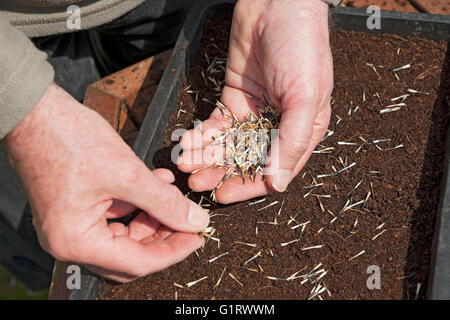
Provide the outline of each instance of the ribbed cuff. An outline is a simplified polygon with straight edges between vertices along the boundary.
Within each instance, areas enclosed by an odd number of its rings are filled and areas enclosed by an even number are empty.
[[[53,68],[46,60],[46,54],[40,51],[31,44],[26,48],[28,52],[26,53],[25,58],[17,67],[6,82],[0,88],[0,109],[1,113],[0,120],[0,139],[2,139],[23,119],[39,100],[53,81],[54,77],[54,72]]]

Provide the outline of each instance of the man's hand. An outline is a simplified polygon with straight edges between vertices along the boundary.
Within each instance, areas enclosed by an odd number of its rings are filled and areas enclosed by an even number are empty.
[[[228,179],[216,192],[217,200],[224,203],[240,201],[266,194],[272,189],[283,192],[294,177],[298,174],[325,133],[328,126],[331,112],[329,101],[333,83],[333,68],[328,33],[328,6],[319,0],[239,0],[235,8],[230,40],[229,55],[222,98],[222,102],[237,116],[238,120],[243,120],[250,111],[255,113],[258,102],[254,98],[269,97],[275,105],[281,108],[282,113],[278,139],[273,142],[269,153],[270,165],[275,174],[257,177],[256,182],[252,183],[249,178],[244,185],[240,177]],[[178,164],[180,170],[188,172],[214,164],[214,158],[223,157],[223,148],[216,146],[208,145],[215,132],[230,125],[223,118],[222,113],[216,108],[208,119],[200,126],[184,134],[181,143],[183,151]],[[202,191],[214,189],[225,174],[225,169],[209,168],[198,171],[189,178],[189,185],[193,190]],[[203,156],[203,163],[196,163],[192,160]]]
[[[189,200],[171,183],[175,179],[170,171],[161,169],[151,172],[101,116],[77,102],[61,88],[53,84],[23,121],[16,126],[6,137],[4,142],[12,163],[22,178],[34,215],[34,223],[42,247],[57,259],[85,264],[92,271],[118,281],[127,281],[162,269],[180,261],[203,244],[202,237],[196,234],[209,224],[209,215],[196,204]],[[107,219],[122,217],[137,208],[144,210],[127,226],[117,222],[108,225]]]

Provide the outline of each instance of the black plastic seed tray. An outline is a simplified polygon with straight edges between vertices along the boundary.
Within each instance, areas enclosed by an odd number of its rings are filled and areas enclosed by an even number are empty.
[[[232,10],[236,0],[197,0],[188,16],[181,31],[169,62],[150,105],[142,126],[139,132],[133,149],[140,158],[151,168],[154,155],[161,146],[168,126],[170,117],[176,109],[178,94],[182,87],[183,80],[188,73],[199,45],[205,23],[209,19],[221,13]],[[337,8],[332,10],[334,14],[334,28],[372,33],[388,33],[403,36],[416,36],[433,40],[441,40],[450,41],[450,16],[387,11],[381,11],[381,30],[368,30],[366,22],[370,15],[365,9],[349,8]],[[450,140],[447,136],[447,153],[441,198],[435,231],[435,238],[433,244],[433,255],[427,294],[427,299],[450,299],[450,188],[449,163]],[[73,289],[68,299],[97,299],[100,295],[104,284],[104,280],[86,271],[83,271],[81,289]]]

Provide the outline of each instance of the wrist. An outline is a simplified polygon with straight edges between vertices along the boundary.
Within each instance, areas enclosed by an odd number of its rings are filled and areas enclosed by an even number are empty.
[[[44,131],[49,130],[49,125],[54,114],[55,107],[61,99],[59,98],[64,91],[55,84],[51,84],[44,94],[21,122],[20,122],[7,134],[3,140],[3,143],[13,165],[16,161],[16,160],[21,158],[29,149],[41,145],[38,137],[43,135]]]

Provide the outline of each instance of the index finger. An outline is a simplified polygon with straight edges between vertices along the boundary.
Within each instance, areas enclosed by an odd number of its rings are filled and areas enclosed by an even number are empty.
[[[113,274],[120,274],[122,278],[126,278],[141,277],[161,270],[181,261],[203,245],[203,239],[200,235],[180,232],[176,232],[163,240],[155,240],[150,242],[144,243],[139,242],[126,236],[114,236],[110,231],[104,230],[108,233],[105,239],[101,240],[89,245],[85,250],[80,262],[89,265],[94,268],[112,271],[114,273],[104,275],[114,279]]]

